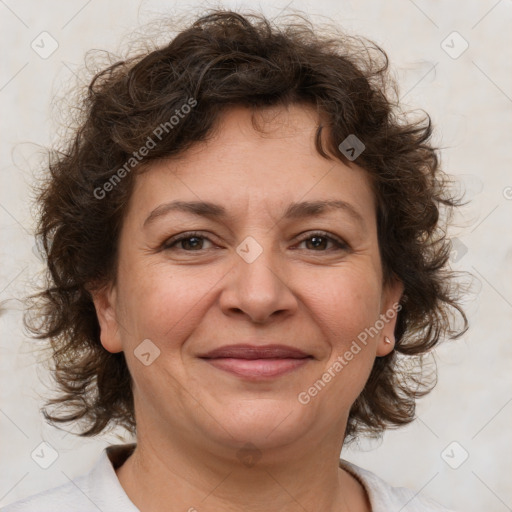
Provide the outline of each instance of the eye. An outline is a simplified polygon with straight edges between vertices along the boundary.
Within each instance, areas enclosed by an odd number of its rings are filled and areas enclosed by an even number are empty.
[[[182,250],[186,252],[198,252],[212,247],[205,247],[205,241],[212,244],[211,240],[199,232],[189,232],[175,236],[164,243],[162,247],[165,250]],[[332,250],[348,250],[350,247],[343,241],[322,231],[318,231],[310,234],[299,242],[299,244],[307,243],[307,249],[317,252],[326,252]]]
[[[170,240],[166,241],[163,247],[164,250],[168,250],[175,249],[178,244],[181,244],[181,247],[176,248],[189,252],[193,252],[198,251],[205,249],[204,244],[205,240],[211,243],[211,241],[206,237],[201,235],[201,233],[191,232],[189,233],[185,233],[172,238]]]
[[[334,245],[334,250],[345,250],[349,249],[349,245],[337,238],[329,235],[324,232],[320,231],[309,234],[309,236],[301,240],[300,243],[305,243],[311,242],[307,248],[315,251],[316,252],[324,252],[330,250],[326,247],[330,244]]]

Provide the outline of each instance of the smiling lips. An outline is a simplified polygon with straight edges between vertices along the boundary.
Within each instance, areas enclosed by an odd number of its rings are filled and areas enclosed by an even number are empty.
[[[282,345],[272,345],[258,346],[244,344],[246,345],[233,345],[221,347],[211,351],[200,357],[217,368],[229,372],[249,380],[258,380],[276,377],[294,370],[306,364],[313,357],[296,348]]]

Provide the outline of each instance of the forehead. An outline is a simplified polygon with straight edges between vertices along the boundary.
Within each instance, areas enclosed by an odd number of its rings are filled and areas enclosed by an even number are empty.
[[[136,178],[130,209],[132,213],[143,215],[162,203],[175,199],[190,201],[208,201],[221,204],[235,215],[248,215],[258,211],[274,212],[278,214],[291,204],[302,201],[341,200],[354,204],[363,217],[375,217],[375,203],[370,178],[365,170],[352,163],[350,167],[336,159],[326,159],[319,154],[315,146],[315,136],[320,119],[313,107],[298,105],[289,106],[256,111],[243,107],[234,107],[223,113],[209,138],[205,141],[197,143],[178,157],[149,164],[146,170]]]

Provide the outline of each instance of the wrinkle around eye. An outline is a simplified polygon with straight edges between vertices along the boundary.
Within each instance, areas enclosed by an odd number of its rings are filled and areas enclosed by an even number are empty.
[[[345,254],[352,251],[351,246],[343,239],[324,231],[309,232],[299,240],[295,240],[292,247],[288,249],[316,257],[335,255],[340,252]],[[187,256],[196,253],[198,256],[202,254],[209,254],[213,250],[223,248],[218,244],[212,240],[202,232],[186,232],[166,239],[161,245],[159,251],[176,253]],[[327,243],[327,247],[321,246],[309,248],[301,246],[315,239],[319,239]],[[182,246],[193,240],[201,242],[197,246],[189,248]]]

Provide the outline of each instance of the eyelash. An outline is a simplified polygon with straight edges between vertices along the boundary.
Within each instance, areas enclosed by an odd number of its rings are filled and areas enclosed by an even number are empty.
[[[204,236],[201,232],[187,232],[167,240],[162,246],[162,250],[173,250],[179,242],[193,238],[205,239],[211,241],[208,237]],[[334,243],[336,247],[334,250],[349,250],[350,248],[348,244],[337,238],[332,236],[325,232],[321,231],[311,232],[306,238],[300,239],[298,243],[302,243],[314,237],[319,237],[324,238]],[[186,252],[200,252],[204,249],[194,250],[180,249]],[[329,248],[325,250],[313,251],[314,252],[328,252]]]

